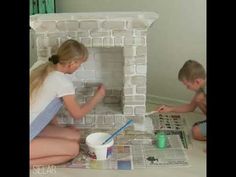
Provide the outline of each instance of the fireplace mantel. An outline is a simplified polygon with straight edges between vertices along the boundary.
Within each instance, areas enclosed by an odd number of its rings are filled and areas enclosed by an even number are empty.
[[[137,21],[137,23],[143,23],[142,29],[143,28],[147,28],[159,17],[157,13],[153,12],[93,12],[89,13],[60,13],[42,14],[38,14],[30,16],[30,26],[35,29],[35,28],[40,26],[42,23],[42,21],[61,20],[77,20],[81,21],[86,20],[97,20],[101,21],[106,20],[126,20],[128,23],[132,21]]]

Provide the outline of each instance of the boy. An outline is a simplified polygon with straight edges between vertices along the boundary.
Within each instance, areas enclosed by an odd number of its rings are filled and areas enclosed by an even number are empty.
[[[189,104],[179,105],[181,106],[169,107],[164,105],[160,106],[162,107],[156,108],[156,111],[161,113],[174,112],[178,113],[185,112],[190,112],[194,111],[197,107],[206,115],[206,75],[205,70],[201,64],[196,61],[190,60],[189,60],[185,62],[183,66],[180,70],[178,74],[178,78],[187,88],[188,89],[193,91],[196,92],[195,96],[194,96]],[[204,141],[206,140],[206,120],[198,122],[197,122],[193,125],[192,130],[193,138],[197,140]]]

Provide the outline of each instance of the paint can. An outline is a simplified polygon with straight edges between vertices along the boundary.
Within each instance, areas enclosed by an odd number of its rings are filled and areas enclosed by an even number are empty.
[[[102,160],[106,160],[112,156],[112,150],[114,142],[113,138],[110,142],[109,142],[103,145],[102,144],[107,138],[111,136],[110,134],[101,132],[96,132],[98,133],[93,133],[87,136],[86,139],[86,145],[87,145],[89,150],[88,153],[89,157],[93,158],[91,159]]]
[[[167,137],[165,133],[163,132],[158,132],[156,135],[156,147],[162,149],[166,147],[166,143]]]

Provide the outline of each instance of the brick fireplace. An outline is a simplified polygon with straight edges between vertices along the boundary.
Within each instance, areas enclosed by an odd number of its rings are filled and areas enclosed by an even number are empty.
[[[153,12],[99,12],[97,13],[71,13],[39,14],[30,16],[30,25],[32,30],[34,43],[37,53],[37,60],[43,60],[47,61],[49,56],[55,53],[61,43],[68,39],[74,39],[84,44],[89,49],[89,58],[72,76],[68,76],[72,79],[76,88],[76,94],[79,102],[83,103],[92,96],[98,84],[102,83],[105,85],[107,92],[103,102],[98,105],[94,110],[79,121],[72,119],[64,108],[60,111],[59,115],[62,124],[78,124],[82,127],[88,127],[100,125],[99,127],[105,127],[110,128],[118,122],[122,122],[126,118],[131,118],[137,122],[141,122],[145,119],[146,105],[146,84],[147,62],[147,30],[159,16]]]

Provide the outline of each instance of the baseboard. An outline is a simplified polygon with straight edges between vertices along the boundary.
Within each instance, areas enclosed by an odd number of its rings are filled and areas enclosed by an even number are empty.
[[[162,97],[154,95],[152,95],[148,94],[147,97],[147,102],[150,103],[159,104],[174,105],[185,104],[189,102],[187,101],[177,99],[173,99],[168,97]]]

